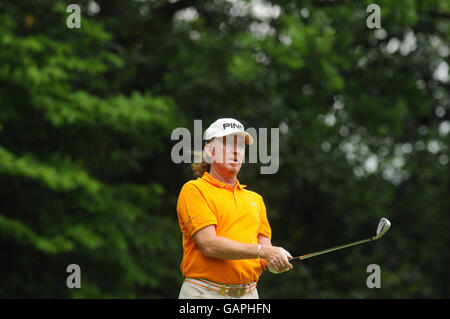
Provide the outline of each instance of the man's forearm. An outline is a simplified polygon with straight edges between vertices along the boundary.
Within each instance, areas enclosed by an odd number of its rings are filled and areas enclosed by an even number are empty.
[[[261,245],[260,254],[258,255],[262,258],[261,265],[264,269],[266,262],[274,267],[276,271],[282,272],[288,269],[292,269],[292,266],[287,259],[293,257],[281,247],[275,247],[270,244],[270,239],[264,236],[258,236],[258,244],[252,244],[240,243],[221,236],[217,236],[211,232],[211,228],[208,234],[200,240],[196,240],[202,252],[205,256],[228,260],[251,259],[257,259],[258,245]]]
[[[258,236],[258,244],[263,245],[272,246],[271,241],[269,238],[264,235],[260,234]],[[267,265],[267,261],[263,258],[261,258],[260,261],[261,265],[263,269],[266,269]]]
[[[206,256],[218,258],[223,259],[235,260],[242,259],[253,259],[257,258],[257,254],[258,244],[249,244],[237,242],[224,237],[216,236],[210,239],[205,245],[204,249],[204,253]]]

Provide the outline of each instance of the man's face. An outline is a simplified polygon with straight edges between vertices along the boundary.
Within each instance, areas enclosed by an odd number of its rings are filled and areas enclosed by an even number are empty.
[[[236,176],[238,173],[242,165],[242,163],[245,157],[245,137],[240,135],[230,135],[220,138],[215,138],[213,142],[213,149],[212,154],[213,160],[211,165],[215,165],[215,169],[220,170],[222,174],[225,174],[231,176]]]

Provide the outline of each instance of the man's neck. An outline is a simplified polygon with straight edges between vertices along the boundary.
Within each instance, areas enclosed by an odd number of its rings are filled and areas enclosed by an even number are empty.
[[[223,183],[228,184],[232,186],[232,188],[234,188],[236,184],[236,176],[228,177],[230,176],[224,176],[222,175],[211,167],[211,169],[209,173],[212,177],[219,181]]]

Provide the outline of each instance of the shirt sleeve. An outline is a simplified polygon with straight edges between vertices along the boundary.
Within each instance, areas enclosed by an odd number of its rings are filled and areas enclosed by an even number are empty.
[[[263,200],[261,196],[259,196],[260,217],[260,225],[259,230],[258,232],[263,235],[270,239],[271,239],[271,228],[267,218],[266,207]]]
[[[198,187],[191,183],[186,183],[183,187],[179,195],[177,206],[177,213],[181,229],[192,236],[199,230],[204,227],[210,225],[217,225],[217,217],[209,206],[205,198]]]

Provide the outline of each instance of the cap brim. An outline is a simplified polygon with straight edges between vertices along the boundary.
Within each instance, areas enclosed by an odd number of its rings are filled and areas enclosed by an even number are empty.
[[[213,137],[222,137],[230,135],[241,135],[245,137],[246,144],[248,145],[252,145],[254,142],[254,141],[251,135],[248,133],[244,131],[237,130],[235,131],[229,131],[225,134],[221,135],[217,135]]]

